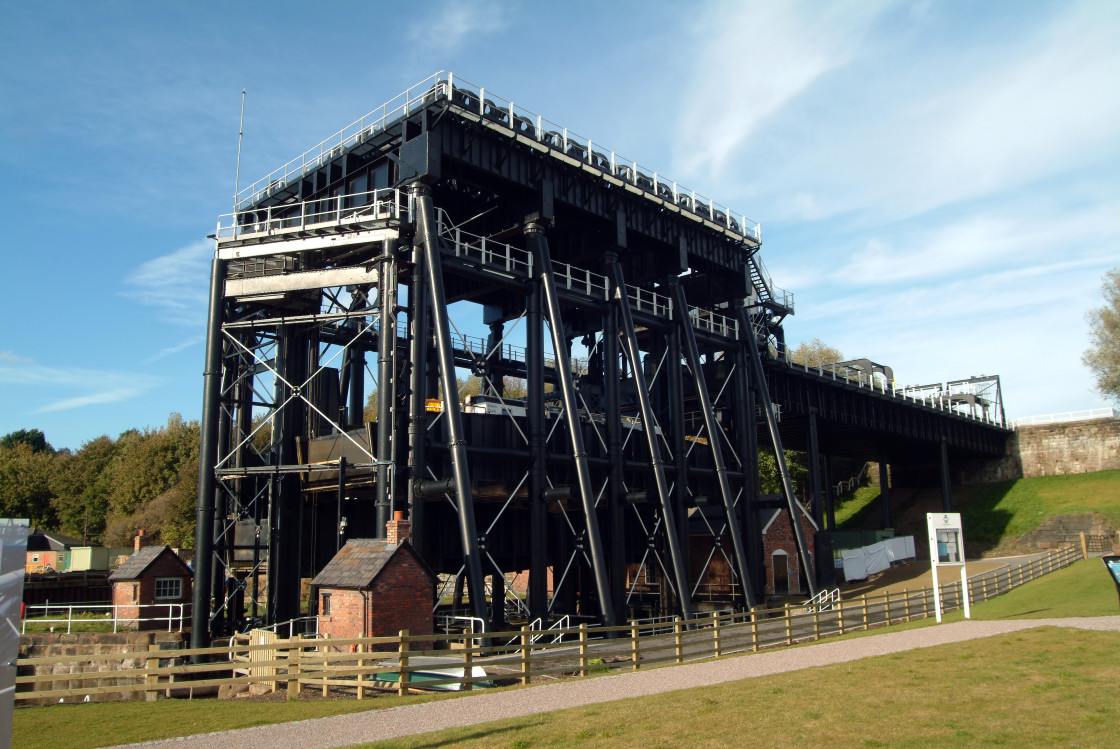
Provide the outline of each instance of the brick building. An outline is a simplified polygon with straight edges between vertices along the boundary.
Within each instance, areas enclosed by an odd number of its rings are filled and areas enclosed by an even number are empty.
[[[143,546],[138,536],[135,552],[109,577],[112,588],[112,599],[118,619],[143,620],[127,626],[142,629],[167,629],[168,616],[177,620],[181,616],[189,622],[193,571],[169,546]]]
[[[388,523],[388,539],[350,539],[311,583],[317,597],[320,634],[326,637],[343,638],[394,636],[406,628],[410,634],[432,634],[434,630],[434,607],[438,578],[407,541],[408,522],[400,519]]]
[[[803,577],[792,525],[789,520],[788,508],[760,509],[758,520],[762,535],[763,559],[766,570],[766,582],[765,593],[772,595],[793,595],[807,592],[806,585]],[[807,517],[800,515],[803,537],[813,559],[817,529]]]

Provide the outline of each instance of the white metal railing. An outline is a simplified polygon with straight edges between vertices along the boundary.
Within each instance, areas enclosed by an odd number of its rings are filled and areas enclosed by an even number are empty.
[[[627,293],[632,306],[636,311],[649,313],[657,317],[672,319],[672,300],[668,297],[643,289],[627,285]]]
[[[453,104],[511,130],[517,134],[548,146],[554,155],[588,165],[617,179],[740,235],[761,242],[761,229],[758,223],[662,176],[564,127],[447,72],[446,77]]]
[[[822,589],[805,604],[809,611],[828,611],[833,609],[841,600],[839,587],[834,589]]]
[[[608,296],[608,285],[607,278],[599,274],[564,263],[554,261],[551,265],[555,286],[596,299],[606,300]]]
[[[294,181],[313,171],[345,151],[373,137],[387,126],[441,96],[445,96],[451,78],[450,74],[441,71],[427,78],[293,159],[264,177],[239,191],[235,199],[235,209],[255,203],[272,194],[284,189]]]
[[[718,335],[736,340],[738,339],[738,321],[705,309],[697,307],[691,307],[688,312],[694,328],[708,331]]]
[[[71,634],[73,627],[112,624],[114,634],[121,627],[133,626],[146,622],[166,622],[168,631],[181,631],[188,620],[185,610],[190,604],[180,603],[158,603],[119,605],[105,604],[34,604],[26,606],[21,624],[21,633],[26,633],[27,624],[46,625],[54,631],[53,625],[65,625],[67,634]],[[129,609],[140,614],[157,613],[161,610],[166,611],[165,615],[146,616],[119,616],[120,609]],[[99,614],[95,618],[75,617],[75,612]],[[53,611],[59,614],[66,613],[63,617],[50,618]],[[36,617],[35,611],[43,612]]]
[[[1008,421],[1008,426],[1012,428],[1022,426],[1067,422],[1104,418],[1115,418],[1120,417],[1120,409],[1112,407],[1091,409],[1012,419]]]
[[[482,618],[476,617],[456,615],[442,615],[438,618],[446,634],[451,634],[453,623],[458,621],[469,622],[471,626],[471,631],[475,636],[472,640],[475,647],[480,646],[482,637],[478,636],[485,633],[485,622]]]
[[[813,365],[792,361],[789,356],[789,351],[787,346],[783,351],[771,355],[792,368],[799,368],[861,389],[865,388],[889,397],[922,405],[928,408],[951,413],[960,417],[988,424],[1003,425],[998,409],[981,409],[979,414],[967,409],[968,403],[955,401],[949,392],[939,384],[924,386],[920,388],[900,387],[883,377],[877,378],[861,369],[837,364],[821,364]]]
[[[304,616],[266,626],[254,627],[257,630],[263,630],[272,632],[279,636],[285,636],[282,632],[287,631],[286,637],[289,639],[297,635],[309,635],[318,637],[318,628],[319,620],[318,616]]]
[[[289,186],[296,180],[382,131],[391,123],[438,99],[449,97],[452,104],[549,147],[551,153],[592,167],[714,224],[757,242],[762,241],[760,224],[652,171],[565,128],[446,71],[440,71],[404,92],[239,192],[235,199],[235,208],[254,203]]]
[[[294,232],[382,220],[400,220],[410,217],[408,197],[398,189],[380,189],[371,191],[239,211],[219,216],[216,237],[219,241],[226,240],[260,238]]]

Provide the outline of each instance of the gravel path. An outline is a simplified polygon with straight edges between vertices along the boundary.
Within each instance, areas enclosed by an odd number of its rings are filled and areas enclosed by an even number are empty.
[[[793,648],[783,648],[740,657],[551,684],[502,692],[487,692],[435,702],[151,742],[129,746],[172,746],[178,749],[213,749],[220,746],[242,749],[326,749],[533,714],[797,670],[1045,626],[1120,631],[1120,616],[1002,621],[968,621]]]

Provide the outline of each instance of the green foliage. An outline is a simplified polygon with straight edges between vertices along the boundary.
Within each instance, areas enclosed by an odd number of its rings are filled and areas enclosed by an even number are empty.
[[[775,455],[771,448],[760,448],[758,456],[760,481],[762,493],[769,494],[779,494],[783,492],[781,480]],[[801,451],[785,450],[786,462],[790,473],[795,495],[802,498],[807,496],[808,468],[807,454]]]
[[[1104,305],[1089,312],[1086,317],[1089,324],[1090,348],[1083,353],[1082,361],[1091,371],[1095,378],[1098,391],[1106,398],[1120,402],[1120,268],[1115,268],[1105,274],[1102,290]]]
[[[109,469],[117,452],[116,445],[109,437],[104,435],[81,445],[81,449],[73,455],[58,455],[51,481],[52,503],[61,531],[67,535],[92,541],[100,538],[105,526],[110,488],[112,484],[112,473]]]
[[[176,546],[193,546],[195,500],[197,491],[200,432],[198,422],[186,422],[177,414],[172,414],[164,428],[126,431],[115,441],[105,435],[85,443],[76,453],[34,449],[36,430],[14,438],[10,446],[0,447],[0,515],[29,518],[34,526],[81,538],[92,544],[127,545],[139,527],[157,540]]]
[[[16,442],[10,447],[0,447],[0,516],[12,518],[27,518],[33,527],[54,528],[56,523],[53,508],[51,504],[52,495],[50,487],[51,477],[54,470],[54,460],[51,453],[44,451],[36,451],[31,445],[24,442]]]
[[[0,448],[11,448],[17,445],[22,444],[29,446],[35,452],[48,452],[53,453],[54,451],[50,444],[46,442],[44,433],[38,429],[22,429],[7,434],[0,438]]]
[[[171,414],[166,428],[123,436],[118,442],[117,453],[111,464],[113,480],[108,497],[108,521],[105,532],[105,543],[125,544],[141,527],[164,542],[174,545],[188,544],[193,535],[193,509],[197,483],[200,430],[198,421],[186,422],[177,414]]]

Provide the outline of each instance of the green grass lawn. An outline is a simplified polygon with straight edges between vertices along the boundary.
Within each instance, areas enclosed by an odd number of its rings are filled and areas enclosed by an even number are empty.
[[[618,703],[531,717],[523,720],[387,744],[391,746],[480,746],[537,747],[609,744],[613,746],[678,746],[670,737],[680,728],[682,738],[701,746],[737,746],[748,741],[769,745],[920,746],[941,742],[953,745],[987,743],[1026,746],[1066,743],[1066,728],[1076,728],[1081,746],[1108,746],[1097,738],[1120,729],[1113,701],[1101,687],[1102,667],[1113,680],[1120,671],[1120,635],[1062,630],[1022,633],[940,648],[938,657],[919,651],[831,667],[628,701],[624,732]],[[211,699],[67,705],[16,709],[13,745],[29,749],[53,749],[65,735],[65,746],[81,749],[370,710],[455,696],[383,697],[359,702],[353,699],[280,702],[215,701]],[[974,619],[991,619],[1120,615],[1115,587],[1099,558],[1079,562],[972,608]],[[1035,715],[1040,700],[1067,706],[1078,720],[1063,721]],[[712,711],[738,705],[721,734],[712,737]],[[836,734],[788,733],[790,719],[811,728],[836,727]],[[995,716],[987,713],[993,699],[982,692],[998,688],[1004,701]],[[953,713],[951,695],[980,695],[961,700],[966,713]],[[875,730],[857,735],[849,724],[866,719]],[[1023,727],[1008,719],[1009,711],[1032,717]],[[932,617],[894,627],[935,627]],[[926,667],[939,662],[960,665],[961,669]],[[848,636],[863,637],[886,631],[878,628]],[[963,612],[950,612],[944,621],[962,620]],[[918,724],[911,723],[911,713],[927,715]],[[914,727],[913,735],[902,733],[896,726]]]
[[[778,675],[507,720],[364,745],[383,748],[468,747],[523,749],[603,746],[640,749],[691,747],[911,747],[993,745],[1020,747],[1049,746],[1113,747],[1120,727],[1120,705],[1115,698],[1115,675],[1120,672],[1120,633],[1046,628]]]

